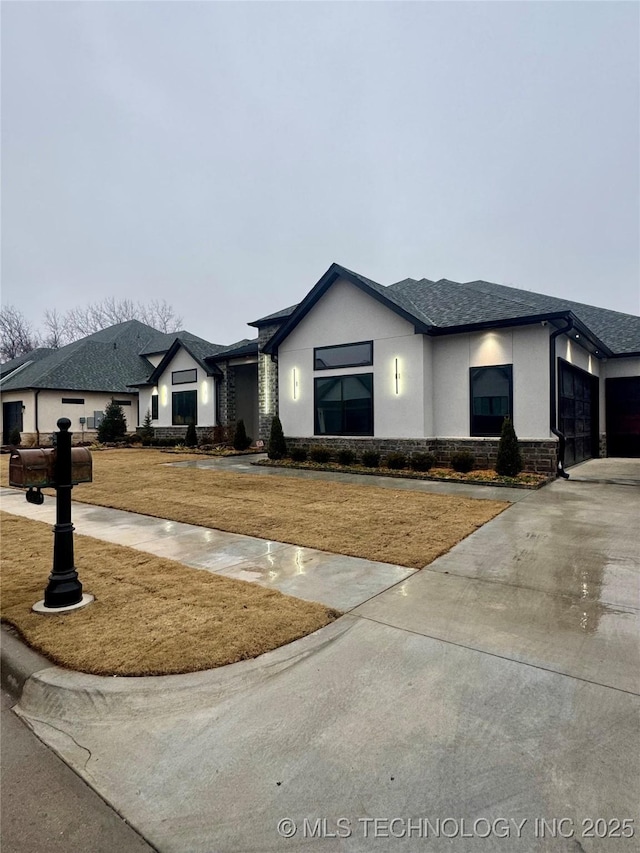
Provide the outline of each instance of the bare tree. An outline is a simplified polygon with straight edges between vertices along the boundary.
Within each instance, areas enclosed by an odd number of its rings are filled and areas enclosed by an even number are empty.
[[[136,319],[164,332],[179,331],[183,319],[176,315],[174,309],[164,300],[155,300],[146,304],[126,299],[120,300],[110,297],[101,301],[69,310],[64,316],[64,323],[69,340],[74,340],[115,324]]]
[[[5,305],[0,310],[0,357],[3,362],[27,353],[39,346],[41,342],[38,333],[34,331],[31,325],[22,313],[12,305]]]
[[[61,314],[56,308],[45,310],[43,322],[44,330],[43,342],[44,346],[57,349],[72,341],[72,337],[69,331],[69,324],[66,314]]]

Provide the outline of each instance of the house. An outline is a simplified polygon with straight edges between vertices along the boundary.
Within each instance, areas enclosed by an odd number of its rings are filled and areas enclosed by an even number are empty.
[[[49,443],[59,417],[69,417],[75,441],[93,440],[107,404],[113,400],[123,407],[129,432],[140,425],[149,409],[157,436],[183,436],[192,418],[201,432],[244,416],[248,433],[257,438],[258,421],[257,372],[258,342],[245,340],[231,346],[216,345],[186,331],[164,334],[137,320],[130,320],[102,330],[57,350],[40,349],[6,363],[0,368],[0,395],[2,399],[3,443],[9,443],[11,431],[18,427],[25,445]]]
[[[567,300],[483,281],[464,282],[405,279],[386,287],[334,263],[299,304],[250,323],[259,330],[260,368],[260,419],[263,424],[278,410],[289,445],[319,443],[333,447],[432,452],[445,464],[456,450],[469,449],[481,465],[494,464],[503,417],[512,416],[528,469],[550,472],[598,455],[640,456],[640,318]]]

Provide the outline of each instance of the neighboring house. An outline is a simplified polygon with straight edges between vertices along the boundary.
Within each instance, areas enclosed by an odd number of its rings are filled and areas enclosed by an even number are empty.
[[[251,323],[258,328],[261,353],[260,400],[262,421],[278,409],[289,445],[318,443],[364,449],[430,450],[444,463],[459,449],[471,449],[480,464],[493,464],[504,416],[511,415],[530,470],[553,471],[559,461],[567,466],[597,455],[640,456],[640,318],[545,295],[481,281],[465,283],[407,279],[385,287],[333,263],[300,304]]]
[[[258,421],[257,370],[258,342],[245,340],[229,347],[213,344],[186,331],[164,334],[136,320],[131,320],[100,331],[57,350],[38,350],[0,366],[0,395],[2,399],[3,443],[8,443],[12,429],[19,428],[25,445],[50,443],[58,418],[65,416],[71,420],[75,441],[93,439],[107,404],[114,399],[123,407],[129,432],[142,423],[148,408],[158,436],[182,436],[192,418],[201,433],[218,424],[225,424],[244,416],[248,433],[257,439]]]

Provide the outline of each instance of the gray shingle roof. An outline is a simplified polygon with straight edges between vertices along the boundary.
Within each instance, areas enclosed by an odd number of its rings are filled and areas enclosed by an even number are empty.
[[[296,304],[287,308],[286,308],[265,316],[247,324],[253,326],[266,325],[273,321],[273,322],[283,320],[290,316],[298,306]]]
[[[152,335],[157,334],[156,330],[136,320],[131,320],[107,328],[52,352],[19,371],[15,376],[9,376],[2,384],[2,391],[27,388],[118,392],[125,393],[136,379],[144,377],[153,369],[151,364],[139,354]]]
[[[208,358],[222,359],[236,356],[252,354],[258,352],[258,338],[254,339],[243,339],[235,343],[225,347],[221,347],[213,356],[209,356]]]
[[[28,353],[18,356],[0,365],[0,376],[6,376],[12,372],[21,365],[37,361],[47,356],[56,350],[42,347],[34,349]]]
[[[177,337],[184,341],[199,342],[215,347],[206,340],[187,331],[183,330],[170,333],[165,333],[154,330],[154,334],[145,345],[144,349],[139,353],[142,355],[148,355],[166,352]]]

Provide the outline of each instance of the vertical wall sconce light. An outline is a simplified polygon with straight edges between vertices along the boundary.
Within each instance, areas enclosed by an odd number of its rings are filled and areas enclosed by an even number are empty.
[[[398,395],[399,393],[399,382],[400,378],[399,369],[399,362],[398,358],[395,358],[394,363],[394,367],[395,389],[395,394]]]
[[[296,368],[293,368],[292,374],[293,394],[293,398],[294,400],[298,399],[298,374]]]

